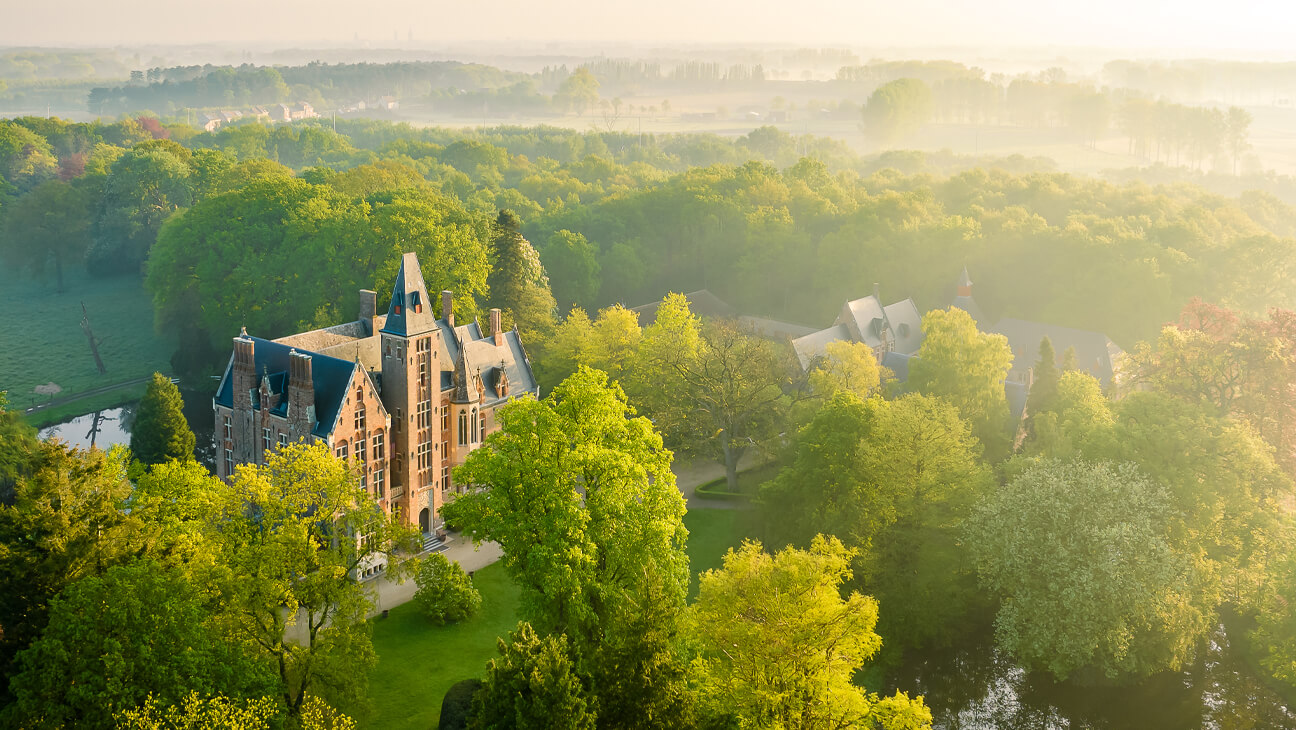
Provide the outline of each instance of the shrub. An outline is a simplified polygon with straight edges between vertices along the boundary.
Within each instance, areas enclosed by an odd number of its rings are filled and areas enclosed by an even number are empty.
[[[457,563],[452,563],[443,554],[435,553],[423,559],[416,575],[417,590],[414,599],[422,612],[437,625],[458,621],[475,613],[480,608],[481,598],[471,580]]]

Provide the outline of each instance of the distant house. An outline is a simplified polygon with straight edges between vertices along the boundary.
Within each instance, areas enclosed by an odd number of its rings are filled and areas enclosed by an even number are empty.
[[[399,103],[394,96],[384,96],[379,99],[378,105],[380,109],[390,111],[397,110]]]
[[[284,104],[278,104],[271,107],[269,111],[271,120],[277,122],[288,122],[292,120],[291,110],[290,107]]]
[[[922,342],[921,317],[914,301],[910,298],[882,306],[878,287],[875,283],[874,295],[846,302],[833,325],[825,329],[794,339],[792,343],[802,367],[809,370],[816,359],[825,356],[828,343],[838,341],[858,342],[868,345],[881,363],[889,352],[907,356],[915,354]]]
[[[222,118],[217,115],[212,115],[204,113],[198,115],[199,126],[205,131],[213,132],[221,126],[223,122]]]
[[[1043,338],[1048,336],[1058,358],[1063,357],[1067,350],[1074,350],[1077,368],[1092,375],[1106,388],[1111,382],[1123,351],[1103,333],[1020,319],[1003,318],[991,326],[972,296],[972,283],[965,267],[961,275],[955,297],[950,305],[967,311],[983,331],[1005,335],[1015,357],[1008,379],[1018,382],[1029,383],[1029,374],[1038,360],[1038,348]]]
[[[269,111],[264,106],[253,106],[250,113],[253,116],[259,121],[268,119],[270,115]]]
[[[243,117],[243,112],[236,110],[221,110],[218,114],[223,124],[229,124],[239,120]]]

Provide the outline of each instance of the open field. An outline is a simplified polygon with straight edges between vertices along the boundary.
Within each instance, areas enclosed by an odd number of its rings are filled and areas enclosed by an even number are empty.
[[[488,660],[496,656],[496,639],[516,627],[518,619],[518,591],[499,562],[475,572],[474,581],[483,598],[481,613],[465,622],[440,627],[428,624],[411,601],[391,610],[388,619],[375,619],[373,641],[380,662],[370,676],[370,696],[374,709],[367,726],[383,730],[426,730],[437,726],[441,703],[447,689],[460,680],[481,676]],[[685,525],[691,531],[687,549],[690,557],[690,595],[696,595],[698,572],[720,567],[723,554],[740,543],[751,514],[734,510],[692,510],[685,515]]]
[[[34,393],[35,386],[52,382],[61,387],[58,399],[100,387],[115,385],[148,376],[155,371],[168,372],[172,346],[154,333],[151,299],[135,277],[95,279],[74,268],[66,272],[66,292],[58,294],[52,281],[7,273],[0,277],[0,390],[7,390],[11,406],[23,409],[50,398]],[[94,396],[90,404],[76,402],[41,413],[38,418],[43,422],[131,400],[141,392],[137,387]],[[95,335],[101,340],[100,353],[108,373],[99,375],[81,326],[83,302]]]

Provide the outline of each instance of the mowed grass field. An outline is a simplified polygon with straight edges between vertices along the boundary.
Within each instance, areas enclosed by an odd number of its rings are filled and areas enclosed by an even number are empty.
[[[0,272],[0,390],[6,390],[12,407],[23,409],[50,398],[34,393],[35,386],[52,382],[63,388],[58,398],[147,376],[156,371],[168,372],[173,346],[154,332],[151,298],[137,277],[93,278],[73,266],[66,273],[64,293],[58,293],[52,279],[34,278],[11,271]],[[100,353],[108,372],[104,375],[98,374],[86,337],[81,328],[83,301],[93,330],[100,341]],[[122,397],[139,396],[136,389],[124,391]]]
[[[483,598],[480,614],[468,620],[447,626],[433,626],[421,615],[412,601],[392,609],[387,619],[374,619],[373,643],[380,661],[370,676],[370,694],[373,710],[365,725],[380,730],[427,730],[438,725],[442,699],[449,687],[462,680],[482,676],[487,662],[497,656],[497,639],[517,627],[519,592],[499,562],[475,572],[474,582]],[[720,567],[724,553],[740,544],[751,515],[743,510],[703,509],[687,512],[684,522],[690,533],[687,549],[690,559],[690,596],[696,595],[698,572]]]

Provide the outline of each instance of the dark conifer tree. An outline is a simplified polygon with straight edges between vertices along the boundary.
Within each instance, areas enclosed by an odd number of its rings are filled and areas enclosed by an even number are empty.
[[[501,210],[492,229],[491,261],[492,267],[488,280],[490,306],[502,309],[507,325],[515,323],[525,339],[544,339],[554,326],[556,305],[538,253],[532,245],[520,232],[520,221],[511,210]]]
[[[183,400],[178,388],[164,375],[155,373],[139,406],[132,431],[131,448],[134,458],[146,465],[158,464],[173,460],[192,460],[196,440],[183,415]]]

